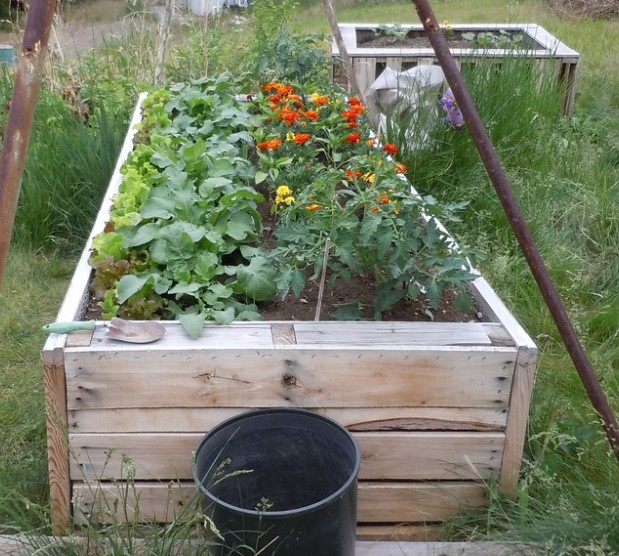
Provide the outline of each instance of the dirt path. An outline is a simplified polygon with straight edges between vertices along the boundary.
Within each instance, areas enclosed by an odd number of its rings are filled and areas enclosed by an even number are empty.
[[[58,39],[62,52],[66,58],[74,58],[90,50],[95,47],[104,45],[108,42],[120,37],[129,29],[130,25],[129,21],[117,21],[117,22],[101,24],[91,25],[87,27],[74,27],[66,26],[59,30]]]
[[[66,25],[58,29],[58,42],[65,58],[72,59],[86,52],[95,47],[101,46],[119,37],[129,29],[131,25],[130,21],[127,19],[110,23],[96,24],[91,24],[87,26],[80,26]],[[21,48],[21,34],[4,32],[0,34],[0,44],[8,44],[14,46],[18,52]],[[50,35],[50,48],[52,45],[52,38]]]

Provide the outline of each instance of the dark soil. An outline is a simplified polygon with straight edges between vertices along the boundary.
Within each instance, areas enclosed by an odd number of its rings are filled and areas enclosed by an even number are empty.
[[[443,301],[439,309],[429,310],[427,300],[422,299],[416,300],[405,299],[396,304],[392,309],[382,314],[382,321],[419,321],[460,322],[479,321],[483,317],[470,299],[470,309],[459,309],[458,294],[453,290],[448,290],[443,297]],[[374,288],[371,278],[358,278],[350,282],[339,281],[332,290],[325,287],[320,312],[320,320],[334,320],[333,313],[351,302],[358,302],[364,320],[374,320]],[[311,282],[297,299],[292,293],[283,301],[278,299],[262,304],[260,310],[266,320],[294,320],[299,321],[315,319],[319,287],[318,282]]]
[[[441,306],[437,309],[429,310],[428,300],[422,298],[415,300],[405,298],[388,311],[382,313],[382,319],[388,321],[427,321],[434,320],[440,322],[464,322],[481,320],[481,314],[474,305],[473,300],[463,308],[462,298],[454,289],[445,292]],[[352,281],[337,280],[331,288],[327,286],[329,282],[327,274],[320,311],[320,320],[335,320],[333,313],[352,303],[356,303],[359,307],[362,319],[374,320],[375,283],[371,276],[356,276]],[[319,280],[306,282],[306,286],[298,298],[291,293],[283,301],[279,298],[260,304],[260,312],[266,320],[315,320],[319,291]],[[275,248],[276,242],[273,232],[278,224],[271,213],[269,203],[263,203],[258,208],[262,216],[264,225],[260,243],[267,248]],[[261,192],[268,198],[268,191]]]
[[[371,39],[363,40],[358,41],[358,46],[364,48],[395,48],[408,49],[433,48],[429,41],[425,36],[411,38],[407,37],[383,36],[379,35]],[[475,47],[474,42],[461,39],[448,39],[447,43],[450,48],[457,48],[470,49]]]
[[[370,48],[431,49],[432,45],[423,31],[409,31],[406,36],[398,36],[386,34],[377,34],[369,30],[362,30],[357,32],[357,46],[363,48]],[[454,31],[445,38],[449,49],[479,49],[498,48],[503,49],[513,47],[520,49],[531,49],[540,48],[530,38],[523,35],[520,31],[508,32],[504,34],[496,33],[499,42],[483,46],[472,40],[463,38],[463,31]],[[505,39],[511,38],[516,39],[512,46]]]

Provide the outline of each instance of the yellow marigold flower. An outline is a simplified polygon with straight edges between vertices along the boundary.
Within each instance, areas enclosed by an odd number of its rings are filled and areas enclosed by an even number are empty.
[[[294,203],[295,202],[295,198],[292,196],[288,196],[284,198],[283,202],[288,206]]]
[[[374,183],[375,181],[375,177],[376,177],[374,173],[367,172],[367,173],[363,175],[363,179],[368,182],[370,183]]]
[[[295,137],[295,133],[290,131],[286,133],[286,141],[289,142],[294,141]]]
[[[316,92],[312,94],[311,99],[314,103],[316,103],[320,105],[326,105],[328,101],[328,97],[327,97]]]
[[[291,189],[286,185],[282,185],[277,188],[276,193],[278,197],[285,197],[291,195],[292,193]]]

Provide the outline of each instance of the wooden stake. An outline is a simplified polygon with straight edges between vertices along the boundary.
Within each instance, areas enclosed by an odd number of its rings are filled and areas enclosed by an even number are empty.
[[[7,261],[27,152],[41,80],[47,52],[47,46],[56,5],[56,0],[32,0],[29,7],[22,48],[10,108],[3,147],[0,159],[0,290],[3,284],[4,272]]]
[[[328,255],[332,244],[329,237],[327,238],[324,251],[323,260],[323,264],[321,273],[321,277],[319,286],[319,290],[316,309],[314,321],[319,321],[320,319],[321,308],[324,291],[328,261]]]
[[[364,99],[363,91],[360,88],[342,36],[339,28],[334,10],[332,5],[331,0],[323,0],[323,4],[329,21],[332,33],[337,45],[344,67],[345,74],[350,87],[354,94],[360,99]],[[369,121],[375,131],[378,131],[378,116],[374,106],[369,106],[366,102],[366,114]]]
[[[174,0],[166,0],[163,17],[159,26],[158,45],[155,68],[154,81],[155,85],[160,85],[164,71],[165,56],[170,33],[171,22],[175,4]]]

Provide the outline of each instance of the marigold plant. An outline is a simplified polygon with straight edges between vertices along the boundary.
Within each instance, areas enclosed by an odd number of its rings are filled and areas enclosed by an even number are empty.
[[[256,102],[262,123],[255,135],[259,150],[256,182],[267,194],[269,188],[274,188],[274,206],[271,211],[277,218],[277,246],[265,256],[277,270],[276,285],[284,298],[291,290],[299,296],[308,279],[316,279],[322,272],[326,254],[330,285],[336,280],[350,280],[356,275],[371,276],[376,287],[375,314],[376,318],[405,296],[417,298],[423,294],[432,308],[439,305],[443,289],[448,285],[461,286],[472,278],[467,259],[455,250],[434,216],[446,221],[451,218],[451,207],[439,208],[432,198],[422,198],[411,192],[410,183],[403,177],[409,169],[397,159],[398,146],[391,143],[383,144],[371,131],[365,119],[365,107],[358,97],[347,97],[341,92],[330,90],[302,91],[283,83],[271,82],[262,87],[265,94]],[[263,142],[280,140],[279,149],[259,149]]]

